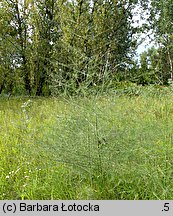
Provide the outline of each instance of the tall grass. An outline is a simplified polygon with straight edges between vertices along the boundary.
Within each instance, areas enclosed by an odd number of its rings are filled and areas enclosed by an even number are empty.
[[[156,91],[141,90],[142,94],[116,94],[116,93],[94,97],[58,98],[39,98],[35,99],[23,98],[11,98],[10,100],[0,99],[0,106],[0,199],[172,199],[173,193],[173,134],[172,130],[173,126],[173,95],[170,93],[159,93]]]

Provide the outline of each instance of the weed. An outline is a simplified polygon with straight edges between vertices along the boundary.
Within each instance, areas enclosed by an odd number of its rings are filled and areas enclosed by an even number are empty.
[[[149,88],[140,87],[140,93],[136,96],[121,93],[121,94],[110,93],[109,95],[82,97],[72,97],[68,99],[44,98],[38,98],[30,100],[25,98],[21,99],[13,98],[9,100],[1,99],[0,110],[0,199],[171,199],[173,194],[173,174],[172,170],[173,160],[173,138],[172,131],[173,125],[172,121],[173,113],[172,109],[173,105],[173,95],[169,92],[172,90],[164,90],[159,93],[155,87]]]

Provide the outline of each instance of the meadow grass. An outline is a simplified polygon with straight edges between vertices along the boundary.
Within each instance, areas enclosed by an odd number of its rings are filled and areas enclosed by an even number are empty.
[[[32,200],[37,199],[41,200],[58,199],[133,199],[172,199],[173,195],[173,95],[168,93],[160,93],[151,91],[146,94],[137,95],[112,94],[99,96],[64,98],[20,98],[0,99],[0,199],[28,199]]]

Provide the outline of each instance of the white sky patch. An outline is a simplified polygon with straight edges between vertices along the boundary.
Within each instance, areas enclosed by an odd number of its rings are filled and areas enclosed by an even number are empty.
[[[152,30],[151,30],[146,33],[145,32],[137,34],[134,36],[138,38],[139,45],[137,49],[137,58],[139,58],[140,54],[145,51],[149,49],[147,48],[151,48],[151,47],[156,45],[154,40],[154,36],[152,32]],[[132,12],[133,14],[133,22],[132,26],[135,27],[142,27],[143,24],[147,24],[148,21],[147,20],[149,17],[149,10],[146,10],[146,11],[139,5],[137,5]]]
[[[22,8],[24,4],[24,0],[18,0],[18,4],[19,10],[22,10]]]
[[[156,46],[154,39],[154,35],[152,34],[152,30],[150,30],[147,35],[144,33],[140,34],[142,35],[140,36],[143,41],[138,47],[137,50],[137,54],[139,55],[143,52],[147,50],[147,49],[153,47],[151,46]]]

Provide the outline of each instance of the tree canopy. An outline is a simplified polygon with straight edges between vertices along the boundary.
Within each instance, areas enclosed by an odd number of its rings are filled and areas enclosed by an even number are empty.
[[[172,77],[173,69],[173,34],[172,36],[173,5],[172,1],[156,0],[147,1],[133,0],[70,0],[2,0],[0,4],[0,93],[26,94],[29,95],[56,95],[62,92],[67,92],[71,94],[87,90],[89,87],[108,85],[113,82],[125,80],[132,80],[138,83],[145,84],[151,83],[166,82],[167,78]],[[141,55],[140,62],[140,66],[136,64],[134,58],[137,45],[137,39],[135,36],[141,32],[151,31],[153,32],[157,47],[149,50]],[[146,18],[146,23],[141,27],[133,27],[133,9],[139,5],[145,11],[151,15]],[[142,16],[142,12],[138,11],[138,16]]]

